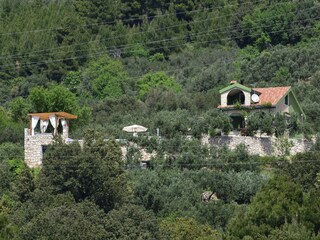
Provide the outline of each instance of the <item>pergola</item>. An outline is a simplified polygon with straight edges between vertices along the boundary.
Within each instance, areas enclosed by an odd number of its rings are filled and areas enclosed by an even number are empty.
[[[40,129],[41,133],[45,132],[50,122],[54,130],[54,134],[58,133],[57,132],[58,125],[60,119],[63,128],[67,126],[67,120],[77,119],[77,116],[69,113],[63,112],[48,112],[46,113],[31,113],[27,115],[30,117],[30,125],[29,129],[31,130],[31,135],[34,135],[35,133],[34,131],[39,121],[40,121]]]

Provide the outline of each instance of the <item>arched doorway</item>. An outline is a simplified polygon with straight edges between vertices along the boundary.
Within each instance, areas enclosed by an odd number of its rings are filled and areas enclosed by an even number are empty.
[[[236,113],[234,113],[230,115],[232,126],[234,130],[239,130],[245,127],[245,121],[244,117],[240,114]]]

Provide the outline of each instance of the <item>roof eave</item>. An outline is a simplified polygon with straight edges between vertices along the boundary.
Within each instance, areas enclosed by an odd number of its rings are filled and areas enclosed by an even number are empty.
[[[220,95],[221,94],[234,88],[238,88],[245,91],[250,92],[251,92],[251,88],[249,88],[245,86],[238,83],[234,83],[234,84],[228,86],[220,90],[219,91]]]

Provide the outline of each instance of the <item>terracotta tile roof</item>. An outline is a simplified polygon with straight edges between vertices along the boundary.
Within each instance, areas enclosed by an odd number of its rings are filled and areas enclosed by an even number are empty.
[[[273,106],[277,104],[282,97],[290,90],[290,86],[287,86],[283,87],[278,87],[260,88],[253,88],[252,90],[257,92],[261,94],[259,94],[260,101],[253,105],[259,105],[267,103],[271,103]]]
[[[273,107],[274,106],[275,106],[284,95],[289,91],[291,87],[289,86],[285,86],[283,87],[279,87],[259,88],[253,88],[252,91],[259,95],[259,102],[258,102],[254,104],[246,105],[241,105],[244,106],[248,106],[246,107],[255,106],[260,106],[267,103],[271,103]],[[233,108],[236,106],[232,105],[224,106],[219,105],[217,108],[224,109],[229,108]]]

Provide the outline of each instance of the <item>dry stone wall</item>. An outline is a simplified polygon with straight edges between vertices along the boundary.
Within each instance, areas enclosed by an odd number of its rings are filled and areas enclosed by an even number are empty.
[[[53,139],[53,135],[51,134],[43,134],[33,135],[33,136],[29,134],[29,129],[25,129],[24,147],[25,161],[28,166],[32,168],[41,166],[42,164],[43,153],[42,146],[48,145],[52,143]]]
[[[205,144],[209,144],[213,146],[221,147],[225,146],[225,145],[231,149],[235,149],[237,145],[243,144],[247,147],[249,154],[256,154],[262,156],[268,156],[272,155],[274,156],[281,155],[283,151],[283,147],[281,147],[281,139],[274,137],[259,137],[237,136],[220,136],[216,137],[204,137],[203,142]],[[310,140],[302,139],[301,140],[295,139],[288,139],[288,149],[291,155],[294,155],[298,153],[307,151],[311,148],[314,143],[314,140]]]

